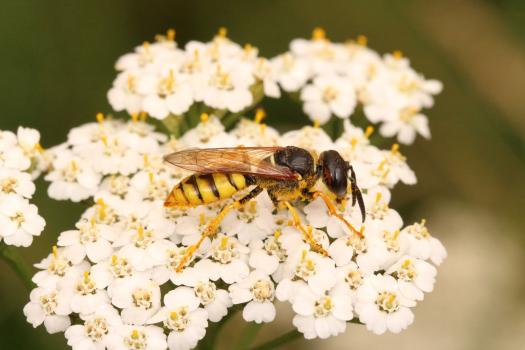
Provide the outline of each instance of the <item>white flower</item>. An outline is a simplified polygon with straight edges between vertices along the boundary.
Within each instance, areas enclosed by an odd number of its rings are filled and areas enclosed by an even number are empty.
[[[240,244],[238,240],[232,237],[222,235],[218,235],[213,241],[209,251],[209,258],[201,260],[196,264],[201,270],[207,274],[210,280],[215,281],[220,279],[229,284],[237,282],[248,276],[249,272],[249,268],[247,264],[247,258],[248,248]]]
[[[334,289],[321,293],[317,293],[313,291],[308,287],[304,285],[299,291],[292,304],[294,310],[297,314],[293,319],[293,323],[297,328],[299,332],[303,333],[306,339],[320,338],[323,339],[340,334],[346,330],[346,322],[353,318],[351,297],[342,289]]]
[[[415,306],[415,302],[403,296],[400,291],[398,283],[392,276],[374,275],[365,278],[363,285],[357,290],[357,301],[355,306],[355,310],[359,316],[359,320],[366,325],[367,329],[377,334],[381,334],[388,330],[394,333],[398,333],[402,330],[407,328],[414,321],[414,316],[409,307]]]
[[[14,193],[26,198],[31,198],[35,191],[35,186],[32,180],[31,175],[25,172],[4,168],[0,168],[0,193]]]
[[[167,348],[166,336],[163,331],[163,329],[157,326],[144,326],[146,327],[138,326],[122,325],[114,328],[112,333],[108,338],[108,348],[115,350],[127,350],[131,349],[136,350],[163,350]]]
[[[273,146],[277,145],[279,138],[279,134],[277,130],[263,123],[242,118],[234,129],[229,133],[237,138],[236,143],[247,147],[260,146]],[[261,114],[265,112],[257,112]]]
[[[204,85],[202,94],[204,103],[209,106],[218,109],[226,109],[234,113],[239,112],[253,103],[253,96],[249,88],[253,84],[254,79],[249,65],[238,63],[232,64],[228,65],[219,63],[209,67],[208,80]]]
[[[423,292],[432,292],[437,272],[436,268],[432,265],[419,259],[413,258],[408,256],[404,256],[396,263],[386,270],[386,273],[394,276],[398,279],[399,289],[402,294],[409,299],[418,300],[423,300],[424,295]]]
[[[165,119],[169,114],[180,115],[188,111],[193,102],[193,97],[192,88],[190,84],[186,82],[186,76],[176,73],[174,67],[168,67],[158,74],[151,74],[143,75],[139,83],[139,91],[145,96],[142,104],[143,110],[152,116],[158,119]]]
[[[81,315],[81,319],[83,320],[83,324],[70,326],[65,332],[65,336],[68,344],[70,346],[75,350],[92,349],[103,349],[110,346],[112,339],[112,337],[122,324],[122,320],[115,309],[109,305],[103,304],[98,306],[94,312],[88,315]]]
[[[304,86],[310,75],[310,70],[306,60],[293,57],[290,53],[286,53],[273,58],[271,61],[277,76],[277,81],[285,91],[293,92],[298,90]]]
[[[6,168],[23,171],[28,169],[31,164],[31,160],[26,156],[21,148],[14,144],[13,146],[4,150],[0,151],[0,168]]]
[[[232,301],[227,291],[223,289],[217,289],[216,284],[209,281],[198,281],[193,287],[195,294],[200,300],[201,304],[208,314],[208,319],[212,322],[219,322],[228,312],[228,308],[232,306]]]
[[[309,251],[305,243],[302,250],[300,248],[291,254],[285,264],[283,275],[285,277],[279,283],[276,289],[276,296],[280,301],[284,301],[288,300],[293,301],[297,294],[297,289],[306,284],[316,293],[321,294],[335,285],[336,281],[334,261],[317,253]]]
[[[99,287],[111,289],[113,284],[121,280],[121,279],[135,275],[137,272],[131,265],[131,264],[127,258],[114,254],[110,259],[94,264],[91,269],[91,276],[95,282]]]
[[[91,275],[89,271],[85,271],[81,274],[76,276],[68,276],[58,283],[61,293],[62,291],[67,298],[70,298],[70,304],[71,310],[82,315],[87,315],[92,313],[102,304],[109,303],[107,292],[104,288],[104,285],[97,285],[96,281]]]
[[[139,271],[144,271],[153,267],[159,263],[160,258],[155,254],[158,250],[157,245],[169,245],[169,241],[162,239],[170,233],[164,232],[161,234],[156,233],[155,231],[146,227],[140,226],[124,235],[121,240],[118,241],[113,245],[118,246],[123,245],[118,254],[125,257],[130,263],[133,268]]]
[[[386,119],[379,129],[379,131],[382,136],[389,137],[397,136],[397,139],[400,143],[409,145],[413,143],[417,134],[421,135],[428,140],[431,136],[427,117],[419,112],[416,108],[405,107],[397,112],[396,114],[389,119]]]
[[[121,309],[123,309],[121,315],[123,322],[129,324],[140,325],[145,324],[148,319],[160,308],[160,303],[161,295],[160,288],[157,284],[149,279],[146,275],[137,275],[126,278],[123,278],[113,284],[109,292],[112,304]]]
[[[37,287],[31,291],[29,303],[25,305],[23,311],[29,323],[36,327],[44,323],[46,329],[48,333],[52,334],[65,331],[70,325],[71,321],[68,315],[72,312],[68,301],[54,288]]]
[[[275,231],[276,226],[273,220],[272,212],[274,207],[272,202],[267,193],[263,192],[254,199],[246,203],[239,209],[231,212],[226,216],[221,224],[222,229],[230,235],[236,235],[241,244],[249,244],[250,241],[264,238]]]
[[[28,157],[32,158],[37,151],[39,147],[40,138],[40,134],[36,129],[22,127],[18,127],[17,132],[17,139],[18,145],[24,152]]]
[[[194,348],[199,340],[204,337],[208,323],[207,320],[207,311],[199,307],[200,302],[191,288],[185,287],[179,287],[167,293],[164,297],[164,307],[147,322],[154,323],[163,322],[163,326],[170,331],[168,338],[168,345],[170,350],[188,350]]]
[[[305,86],[301,92],[301,99],[304,103],[303,109],[310,118],[324,125],[330,118],[332,114],[340,118],[347,118],[352,114],[356,104],[356,98],[353,86],[351,80],[335,76],[328,75],[326,76],[318,76],[314,79],[312,84]]]
[[[409,255],[424,260],[430,259],[435,265],[440,265],[447,256],[446,250],[441,242],[436,238],[431,236],[426,226],[426,221],[424,219],[419,223],[415,223],[412,225],[406,227],[401,231],[407,235],[410,243]]]
[[[262,81],[263,85],[264,95],[275,98],[279,98],[281,95],[278,85],[276,81],[277,77],[274,67],[267,59],[263,58],[259,58],[256,62],[253,69],[253,73],[256,78]]]
[[[59,282],[65,279],[75,278],[80,275],[85,271],[89,269],[89,263],[77,257],[70,257],[76,260],[70,260],[64,253],[64,248],[59,249],[55,246],[52,253],[47,257],[43,259],[40,263],[35,264],[36,268],[43,270],[38,272],[33,276],[32,281],[40,287],[51,288],[55,288]]]
[[[89,162],[94,170],[104,175],[113,174],[119,174],[128,175],[137,171],[143,162],[143,157],[140,153],[133,150],[126,146],[123,138],[118,134],[108,134],[102,136],[101,140],[95,143],[82,146],[76,146],[74,149],[77,154]]]
[[[322,128],[306,126],[301,129],[290,131],[282,135],[280,140],[279,145],[286,146],[295,145],[293,146],[314,150],[321,152],[327,150],[334,149],[335,147],[331,138],[326,133]]]
[[[351,297],[352,303],[355,303],[357,300],[357,291],[364,281],[366,274],[361,270],[359,268],[355,262],[351,262],[344,266],[338,267],[336,273],[337,277],[337,281],[336,285],[333,289],[338,289],[340,288],[346,291]]]
[[[119,111],[126,110],[129,114],[141,112],[142,99],[137,90],[138,81],[136,80],[140,78],[141,70],[130,70],[119,73],[113,83],[113,87],[107,92],[107,97],[110,104],[115,111]]]
[[[236,145],[234,137],[225,132],[225,128],[217,117],[212,115],[210,116],[205,115],[204,117],[201,116],[202,122],[196,127],[185,133],[179,140],[181,147],[213,148],[214,147],[231,147]]]
[[[78,230],[71,230],[61,233],[58,239],[58,245],[66,248],[64,252],[67,256],[73,257],[76,256],[83,259],[86,255],[92,262],[97,263],[110,257],[113,252],[111,243],[116,237],[116,233],[113,228],[107,225],[98,224],[93,220],[82,220],[76,224]]]
[[[378,270],[387,268],[401,257],[408,252],[409,246],[408,237],[403,233],[398,230],[393,230],[383,229],[379,231],[365,231],[367,246],[366,251],[359,255],[356,260],[357,264],[364,272],[369,273]]]
[[[275,295],[274,283],[267,274],[256,270],[251,272],[249,276],[240,282],[233,284],[229,287],[230,295],[234,304],[247,303],[243,310],[243,318],[248,322],[253,321],[257,323],[270,322],[274,320],[276,312],[273,302]]]
[[[93,195],[97,190],[97,186],[100,181],[100,175],[91,168],[90,164],[75,156],[70,152],[65,150],[57,153],[56,157],[52,163],[53,170],[46,175],[45,179],[51,183],[48,189],[48,194],[51,198],[59,200],[70,200],[77,202],[88,198]]]
[[[251,251],[249,259],[249,265],[255,269],[262,271],[269,275],[276,273],[278,269],[282,268],[281,263],[285,263],[287,256],[287,252],[282,245],[281,232],[276,230],[274,235],[267,238],[263,241],[259,240],[252,241],[250,244],[250,249]]]
[[[1,196],[0,209],[0,235],[6,244],[10,245],[27,247],[32,244],[33,236],[39,236],[45,227],[45,221],[42,217],[38,215],[38,208],[34,205],[29,203],[28,200],[16,194],[10,194]]]

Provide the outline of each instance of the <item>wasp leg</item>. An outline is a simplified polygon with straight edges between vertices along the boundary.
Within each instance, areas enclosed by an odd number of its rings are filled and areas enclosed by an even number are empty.
[[[317,197],[321,197],[328,209],[329,215],[333,216],[337,218],[341,221],[348,227],[350,231],[362,238],[363,236],[362,230],[363,226],[360,231],[356,229],[351,223],[338,213],[336,208],[331,199],[325,194],[319,191],[309,192],[306,194],[312,199],[316,199]]]
[[[194,253],[200,246],[207,237],[210,237],[215,235],[217,231],[220,224],[226,215],[233,209],[238,209],[247,202],[255,197],[262,192],[263,189],[260,187],[256,187],[247,194],[247,195],[240,199],[230,204],[225,206],[221,211],[208,225],[204,230],[201,235],[198,241],[194,244],[188,247],[185,253],[176,269],[177,272],[181,272],[188,261],[190,260]]]
[[[309,226],[307,230],[302,224],[299,216],[296,209],[287,201],[282,201],[288,209],[292,216],[295,227],[303,234],[304,238],[310,246],[312,250],[321,254],[327,256],[328,254],[324,248],[320,244],[316,242],[311,233],[313,229]]]

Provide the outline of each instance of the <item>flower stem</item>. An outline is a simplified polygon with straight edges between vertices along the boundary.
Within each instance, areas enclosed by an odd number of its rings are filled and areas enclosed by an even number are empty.
[[[28,290],[34,289],[34,284],[31,278],[31,269],[20,254],[16,248],[0,243],[0,256],[11,268],[18,276],[24,284]]]
[[[248,324],[248,325],[242,334],[235,348],[237,350],[244,350],[249,349],[250,346],[253,342],[258,333],[263,325],[263,323],[258,323],[260,324],[254,323],[253,322]]]
[[[284,334],[279,337],[253,348],[250,349],[252,350],[267,350],[274,349],[282,345],[292,341],[298,338],[302,335],[297,329],[294,329]]]
[[[249,350],[267,350],[274,349],[280,346],[292,341],[303,335],[296,329],[294,329],[274,339],[255,347],[254,347]],[[362,324],[357,317],[347,322],[349,323]]]
[[[242,308],[243,304],[238,304],[229,309],[227,314],[220,322],[216,323],[212,323],[207,329],[205,338],[203,338],[199,344],[198,348],[204,350],[214,350],[216,347],[215,343],[221,330],[230,318],[232,318],[236,313],[238,311]]]

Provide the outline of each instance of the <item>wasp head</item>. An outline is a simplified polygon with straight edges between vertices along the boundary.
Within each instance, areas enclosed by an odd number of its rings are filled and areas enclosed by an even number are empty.
[[[321,153],[319,157],[318,166],[318,170],[325,186],[339,199],[346,197],[348,189],[348,182],[350,179],[352,198],[352,205],[355,205],[356,201],[358,202],[361,212],[363,222],[365,219],[365,209],[361,191],[357,185],[356,176],[353,168],[349,162],[345,161],[337,151],[333,150],[329,150]]]

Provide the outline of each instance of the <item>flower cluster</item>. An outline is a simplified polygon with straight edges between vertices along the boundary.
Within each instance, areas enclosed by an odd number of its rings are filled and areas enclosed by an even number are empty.
[[[98,121],[71,130],[67,142],[48,151],[52,161],[52,170],[45,178],[51,182],[49,193],[52,198],[91,202],[73,229],[61,233],[51,254],[35,266],[40,270],[32,280],[37,284],[23,312],[34,327],[43,324],[50,333],[63,332],[72,349],[192,349],[204,337],[210,322],[219,322],[238,304],[246,321],[260,323],[273,321],[276,317],[275,300],[289,303],[295,313],[292,324],[307,338],[326,338],[344,332],[348,321],[359,322],[376,334],[401,331],[413,322],[412,308],[432,291],[438,266],[447,254],[439,241],[430,235],[424,221],[406,226],[397,211],[389,207],[392,188],[398,183],[415,184],[416,178],[397,145],[385,151],[370,144],[371,127],[365,131],[346,121],[344,134],[334,141],[319,127],[308,127],[282,134],[260,122],[261,111],[255,121],[244,119],[228,133],[216,116],[203,115],[199,124],[179,139],[167,139],[138,117],[126,122],[98,117]],[[361,227],[361,214],[348,197],[338,208],[345,219],[361,229],[362,237],[352,232],[329,212],[321,199],[306,203],[295,203],[301,219],[313,238],[329,253],[325,256],[311,249],[286,209],[275,207],[265,192],[226,216],[216,236],[206,239],[180,272],[178,268],[189,246],[199,240],[203,230],[227,202],[185,209],[164,208],[163,203],[172,187],[189,173],[162,163],[163,154],[191,147],[238,146],[294,145],[315,150],[335,149],[354,165],[366,206],[366,221]]]
[[[45,167],[46,162],[42,154],[42,149],[39,143],[41,135],[34,129],[19,127],[16,134],[9,131],[0,131],[0,240],[9,245],[27,247],[32,243],[34,236],[40,235],[45,226],[45,221],[38,213],[38,208],[29,202],[35,191],[33,180]]]
[[[410,66],[410,61],[398,51],[382,56],[366,46],[366,38],[362,36],[343,44],[330,42],[322,29],[316,28],[311,40],[296,39],[291,42],[289,51],[270,59],[259,57],[257,49],[249,44],[242,47],[228,39],[223,28],[210,43],[191,41],[180,50],[174,40],[175,32],[170,30],[166,36],[160,36],[155,43],[146,42],[132,53],[122,56],[116,64],[116,69],[120,71],[108,93],[109,102],[116,111],[126,111],[131,114],[143,111],[158,119],[164,119],[171,115],[180,116],[191,111],[192,106],[203,105],[217,115],[222,116],[229,112],[237,113],[253,106],[265,96],[277,98],[281,96],[281,89],[300,99],[304,111],[315,123],[325,124],[332,118],[348,119],[360,105],[367,119],[374,124],[381,123],[379,131],[384,138],[396,136],[399,142],[405,144],[413,143],[417,134],[430,139],[430,132],[427,117],[421,113],[421,109],[433,106],[433,96],[441,91],[442,85],[438,80],[427,80]]]
[[[263,96],[280,97],[280,92],[270,64],[265,58],[258,57],[258,49],[248,44],[242,47],[227,38],[225,29],[221,29],[212,41],[206,43],[195,41],[188,42],[183,49],[178,48],[174,39],[176,34],[172,29],[164,36],[160,36],[155,43],[146,42],[132,53],[122,56],[116,64],[116,69],[120,72],[108,93],[109,102],[116,111],[126,110],[130,114],[144,111],[156,119],[164,119],[170,115],[179,116],[189,111],[192,105],[201,103],[208,107],[225,112],[240,112],[258,102]]]
[[[280,55],[272,60],[276,65],[276,72],[280,86],[287,92],[298,93],[303,105],[303,110],[313,121],[324,124],[333,116],[344,119],[349,118],[360,103],[368,120],[373,123],[382,123],[379,132],[384,137],[397,136],[399,143],[412,144],[417,133],[426,138],[430,137],[427,117],[421,114],[421,109],[431,107],[433,103],[433,96],[441,91],[442,85],[439,81],[426,79],[411,68],[409,60],[398,51],[381,57],[378,53],[367,47],[367,39],[360,35],[357,40],[344,43],[333,43],[327,39],[323,30],[318,28],[314,30],[312,40],[296,39],[290,43],[290,51]]]

